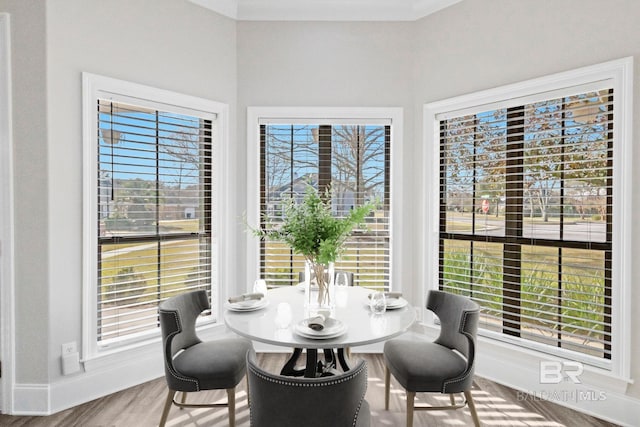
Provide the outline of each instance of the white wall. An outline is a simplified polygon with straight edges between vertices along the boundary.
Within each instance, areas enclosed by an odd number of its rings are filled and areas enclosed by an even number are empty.
[[[46,88],[46,23],[45,8],[43,2],[26,2],[19,0],[1,0],[0,11],[10,12],[12,49],[12,98],[15,204],[14,209],[15,267],[15,359],[21,362],[15,366],[16,381],[27,383],[47,383],[48,318],[47,257],[48,234],[49,224],[41,214],[47,211],[47,112],[45,100]]]
[[[75,341],[81,349],[82,277],[82,235],[82,171],[81,72],[86,71],[219,101],[230,105],[230,139],[235,142],[236,78],[236,22],[183,0],[85,0],[43,1],[1,0],[0,10],[11,13],[13,44],[14,142],[15,148],[16,284],[16,340],[14,405],[4,410],[38,414],[60,410],[70,404],[90,399],[149,377],[163,374],[159,346],[152,359],[127,356],[128,369],[115,376],[109,369],[121,371],[118,361],[101,371],[62,377],[60,365],[60,344]],[[96,387],[101,377],[109,379],[102,389]]]
[[[598,0],[519,0],[493,0],[471,1],[467,0],[416,22],[416,63],[414,108],[418,111],[426,103],[494,87],[629,56],[635,56],[634,123],[633,133],[636,140],[640,137],[640,86],[637,78],[640,59],[640,28],[637,21],[640,16],[640,2],[633,0],[606,2]],[[582,402],[583,409],[630,424],[638,415],[638,400],[627,400],[640,398],[640,385],[631,383],[625,391],[625,384],[604,380],[599,383],[594,381],[585,385],[594,389],[608,390],[608,402]],[[478,372],[509,384],[524,386],[527,375],[535,377],[539,373],[535,358],[521,357],[510,366],[506,350],[492,349],[500,360],[499,364],[480,363]],[[632,354],[631,377],[637,379],[640,374],[640,311],[634,310],[632,316]],[[640,250],[638,216],[640,199],[633,198],[634,225],[630,233],[633,253]],[[640,280],[640,270],[636,264],[632,272],[633,284]],[[633,291],[632,308],[640,305],[640,293]],[[636,168],[632,176],[626,177],[637,185],[640,171]],[[415,135],[422,135],[422,120],[416,120]],[[635,149],[633,164],[640,162],[640,150]],[[533,366],[522,366],[529,359]],[[518,372],[513,366],[521,366]]]
[[[81,342],[78,320],[81,316],[81,295],[82,251],[91,249],[82,247],[82,208],[81,72],[85,71],[227,103],[235,110],[236,85],[235,22],[217,15],[186,1],[164,0],[119,0],[106,2],[98,0],[48,1],[47,17],[48,35],[47,41],[48,65],[49,156],[48,163],[50,243],[49,248],[49,263],[50,313],[57,323],[51,331],[49,367],[53,381],[60,375],[59,362],[60,344],[72,341]]]
[[[405,23],[321,22],[246,22],[238,22],[238,132],[241,142],[246,141],[246,115],[248,106],[365,107],[400,107],[404,109],[404,140],[392,148],[392,156],[399,156],[402,166],[402,191],[394,194],[401,207],[404,195],[411,196],[411,182],[413,125],[412,88],[410,78],[413,61],[410,47],[412,43],[412,26]],[[414,252],[407,238],[407,245],[402,248],[402,256],[398,257],[393,273],[396,283],[415,283],[412,267]],[[411,209],[401,209],[396,212],[398,222],[407,224],[415,211]],[[246,210],[246,197],[243,193],[240,210]],[[411,292],[410,287],[404,286],[408,296]],[[402,235],[394,235],[394,239],[402,240]]]

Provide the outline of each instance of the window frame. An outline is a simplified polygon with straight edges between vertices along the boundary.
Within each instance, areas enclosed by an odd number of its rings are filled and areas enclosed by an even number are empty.
[[[629,57],[591,66],[435,102],[423,105],[424,129],[425,164],[430,165],[432,173],[426,175],[425,226],[425,266],[424,273],[427,285],[423,290],[425,294],[431,289],[437,289],[439,268],[438,254],[440,202],[440,134],[439,120],[450,115],[469,114],[531,102],[541,98],[549,99],[571,93],[572,88],[579,86],[598,85],[607,80],[614,89],[614,111],[616,115],[614,125],[613,220],[611,348],[611,360],[600,359],[587,356],[579,357],[564,349],[533,345],[521,346],[519,338],[483,331],[482,336],[543,354],[581,361],[618,377],[629,378],[631,354],[630,299],[631,258],[630,254],[631,242],[627,232],[631,229],[631,201],[632,189],[631,180],[623,178],[631,173],[632,129],[633,59]],[[433,316],[424,312],[426,324],[433,322]]]
[[[294,124],[324,121],[333,124],[352,124],[356,121],[366,124],[390,124],[390,154],[391,160],[390,168],[389,223],[390,252],[389,267],[389,289],[401,291],[402,273],[399,268],[393,268],[401,258],[401,234],[395,218],[402,199],[401,191],[403,111],[401,107],[361,107],[248,107],[247,114],[247,206],[246,219],[248,224],[254,225],[259,224],[260,214],[260,124],[264,122]],[[260,276],[260,241],[250,233],[247,233],[247,283],[251,283]]]
[[[195,111],[216,115],[216,134],[213,141],[211,166],[213,170],[212,177],[211,205],[224,206],[227,192],[225,188],[225,159],[228,136],[228,105],[215,101],[85,72],[82,76],[83,95],[83,265],[82,358],[88,360],[130,349],[146,342],[154,342],[160,340],[160,332],[158,328],[113,341],[107,345],[98,344],[97,327],[98,237],[96,231],[96,226],[98,219],[97,145],[95,139],[97,134],[96,103],[98,99],[107,99],[157,109],[168,109],[173,112],[191,114]],[[217,209],[211,225],[212,229],[211,267],[212,271],[211,282],[212,309],[212,315],[206,321],[200,321],[198,325],[209,325],[214,326],[219,323],[222,307],[221,300],[225,291],[222,287],[222,268],[225,251],[218,246],[225,242],[224,236],[227,220],[224,209]]]

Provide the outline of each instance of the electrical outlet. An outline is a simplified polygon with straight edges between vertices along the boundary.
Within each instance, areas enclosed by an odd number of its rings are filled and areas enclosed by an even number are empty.
[[[62,371],[63,375],[69,375],[81,371],[79,359],[79,355],[76,351],[75,353],[66,354],[61,357],[61,363]]]
[[[77,353],[77,345],[75,341],[73,342],[66,343],[61,345],[62,351],[61,349],[62,356],[69,355],[75,353]]]
[[[61,345],[61,363],[62,371],[63,375],[69,375],[80,371],[80,367],[79,354],[77,348],[77,344],[74,340],[74,342],[65,343]]]

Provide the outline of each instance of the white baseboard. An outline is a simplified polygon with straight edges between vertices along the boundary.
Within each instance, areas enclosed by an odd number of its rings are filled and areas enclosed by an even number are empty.
[[[148,357],[125,361],[108,369],[102,369],[64,377],[59,381],[50,385],[34,384],[15,384],[13,392],[13,404],[11,410],[6,412],[12,415],[43,416],[49,415],[87,402],[157,378],[164,373],[161,359],[155,354]]]
[[[640,400],[626,395],[626,383],[621,380],[600,378],[588,373],[581,376],[582,383],[575,384],[564,381],[559,384],[540,384],[539,360],[545,359],[529,352],[524,352],[512,347],[481,342],[477,354],[476,375],[533,395],[590,415],[624,426],[635,426],[640,418]],[[124,353],[117,361],[113,360],[101,366],[95,366],[86,372],[65,377],[52,384],[15,384],[13,392],[14,399],[11,413],[15,415],[48,415],[160,377],[164,374],[162,358],[156,343],[143,351],[136,351],[136,358]],[[437,335],[437,330],[421,325],[404,336],[433,340]],[[287,348],[254,343],[255,351],[284,353],[289,352]],[[381,353],[383,344],[352,348],[352,353]],[[228,334],[219,330],[211,331],[211,335]]]
[[[25,415],[34,416],[47,415],[51,413],[49,401],[50,391],[49,385],[45,384],[15,384],[13,391],[13,405],[9,413],[19,415]]]
[[[640,415],[640,400],[623,394],[627,387],[622,380],[612,378],[607,380],[586,371],[579,379],[581,383],[574,383],[569,377],[556,384],[541,383],[540,372],[540,362],[550,360],[548,357],[540,357],[514,349],[492,349],[485,343],[479,345],[477,356],[475,374],[479,376],[514,389],[522,393],[518,395],[517,399],[546,400],[580,412],[589,415],[624,426],[636,426]]]
[[[101,369],[93,370],[77,376],[64,377],[64,380],[54,383],[51,387],[51,413],[67,409],[78,405],[158,378],[165,374],[161,354],[155,351],[143,356],[139,354],[135,359],[128,359],[113,365],[108,369]]]
[[[156,379],[164,375],[164,370],[161,344],[156,340],[145,345],[137,347],[126,352],[116,353],[97,359],[84,362],[82,371],[75,374],[60,377],[57,381],[47,385],[35,384],[16,384],[13,391],[14,400],[10,415],[49,415],[125,389],[137,385]],[[201,336],[203,340],[229,334],[224,327],[214,327],[202,331]]]

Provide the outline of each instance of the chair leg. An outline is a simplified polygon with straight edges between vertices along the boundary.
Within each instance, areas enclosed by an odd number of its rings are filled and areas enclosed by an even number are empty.
[[[228,402],[229,420],[229,426],[231,427],[235,427],[235,388],[236,387],[225,390],[227,391]]]
[[[479,427],[481,426],[480,422],[475,405],[474,400],[473,402],[472,394],[470,390],[466,390],[468,391],[464,391],[464,395],[468,403],[469,407],[474,423],[475,427]]]
[[[390,386],[390,372],[389,368],[385,365],[385,410],[389,410],[389,406]]]
[[[449,394],[450,400],[450,402],[452,406],[455,406],[455,397],[453,393],[451,393]]]
[[[185,404],[186,403],[187,393],[188,392],[182,392],[182,395],[181,404]],[[179,408],[182,409],[184,408]]]
[[[407,422],[406,426],[409,427],[413,427],[414,403],[416,393],[414,392],[407,391],[406,394],[407,403],[406,404],[406,412],[407,412],[406,416]]]
[[[159,423],[159,427],[164,427],[165,424],[175,395],[176,391],[169,389],[167,395],[160,422]]]

